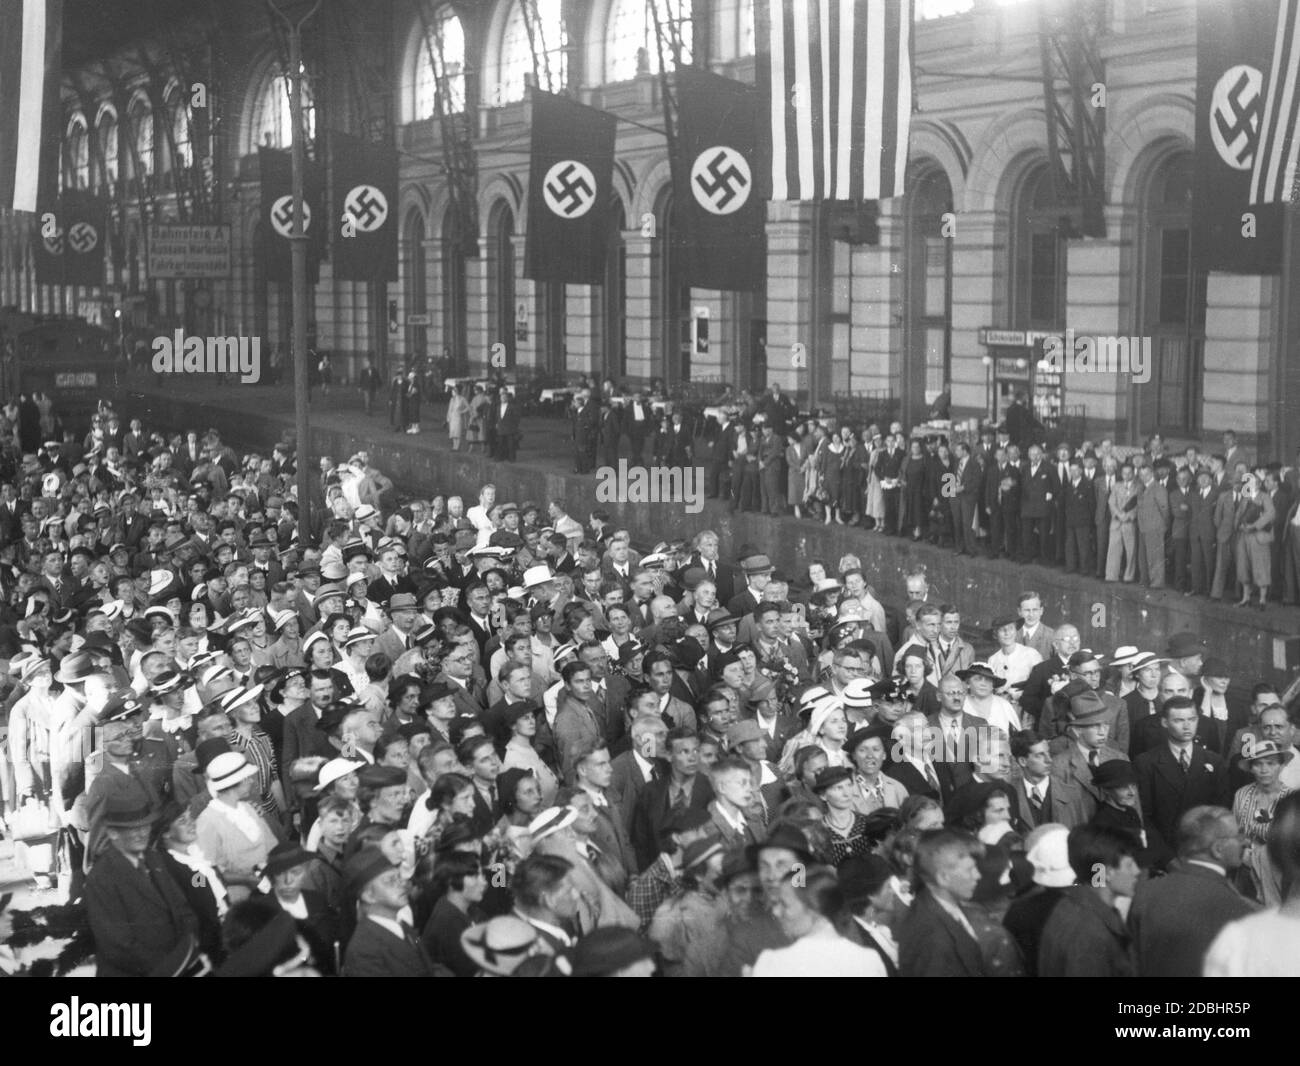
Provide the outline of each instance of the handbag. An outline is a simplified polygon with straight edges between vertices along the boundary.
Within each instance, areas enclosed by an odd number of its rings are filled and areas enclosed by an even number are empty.
[[[48,806],[33,797],[29,797],[20,808],[10,815],[8,821],[11,834],[16,841],[26,841],[43,839],[55,835],[60,829],[59,819]]]

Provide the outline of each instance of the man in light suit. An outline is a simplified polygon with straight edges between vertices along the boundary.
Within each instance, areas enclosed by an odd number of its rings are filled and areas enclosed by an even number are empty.
[[[1165,701],[1159,712],[1167,740],[1140,754],[1133,762],[1138,778],[1139,796],[1148,836],[1148,848],[1167,859],[1173,855],[1179,821],[1191,808],[1208,804],[1230,808],[1233,793],[1226,763],[1221,756],[1195,743],[1199,715],[1190,698],[1175,697]]]
[[[1126,754],[1108,746],[1109,727],[1106,706],[1095,691],[1085,691],[1071,699],[1069,724],[1067,730],[1071,745],[1053,758],[1050,778],[1052,820],[1071,828],[1089,823],[1104,798],[1093,782],[1092,768],[1112,759],[1128,761]]]
[[[1240,895],[1230,879],[1243,860],[1243,835],[1232,812],[1222,807],[1204,806],[1189,809],[1178,822],[1178,859],[1171,864],[1168,875],[1139,882],[1127,919],[1135,950],[1140,977],[1200,977],[1206,952],[1224,925],[1254,913],[1258,907]]]
[[[1123,572],[1123,581],[1132,583],[1137,577],[1136,499],[1140,491],[1133,466],[1126,462],[1120,468],[1120,480],[1115,483],[1111,490],[1108,504],[1111,517],[1105,574],[1105,580],[1113,582],[1121,580],[1121,568]]]
[[[1018,613],[1022,624],[1017,635],[1017,642],[1034,649],[1045,659],[1050,658],[1056,634],[1053,629],[1042,624],[1043,607],[1041,598],[1037,592],[1027,591],[1021,593],[1018,598]]]
[[[1140,581],[1151,589],[1162,589],[1166,586],[1165,538],[1170,525],[1170,509],[1167,489],[1156,480],[1154,467],[1144,466],[1141,471],[1142,491],[1138,498],[1136,517],[1139,542],[1137,552]]]
[[[1093,480],[1094,500],[1094,523],[1096,550],[1096,560],[1095,575],[1098,579],[1104,579],[1106,572],[1112,516],[1110,505],[1110,497],[1113,487],[1119,481],[1117,460],[1112,456],[1106,456],[1102,461],[1101,468]]]

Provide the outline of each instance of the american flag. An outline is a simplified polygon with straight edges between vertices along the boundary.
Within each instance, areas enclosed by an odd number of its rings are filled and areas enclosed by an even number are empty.
[[[1300,0],[1279,0],[1279,5],[1272,63],[1264,89],[1263,111],[1254,158],[1249,200],[1253,205],[1300,201],[1300,56]]]
[[[57,100],[62,0],[0,0],[0,208],[29,211],[36,211],[43,121],[48,121],[51,100]],[[48,137],[58,133],[46,130]]]
[[[858,200],[887,198],[903,193],[912,100],[911,37],[913,17],[912,0],[765,0],[767,36],[761,79],[768,91],[767,104],[772,155],[772,200]]]

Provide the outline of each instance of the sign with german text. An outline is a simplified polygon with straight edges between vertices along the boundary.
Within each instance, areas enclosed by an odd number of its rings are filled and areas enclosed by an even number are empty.
[[[155,223],[150,225],[148,232],[147,272],[150,279],[227,279],[231,273],[231,227],[227,225],[198,225]]]

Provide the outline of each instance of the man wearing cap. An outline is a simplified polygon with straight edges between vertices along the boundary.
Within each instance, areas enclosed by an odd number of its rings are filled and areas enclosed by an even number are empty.
[[[752,819],[765,826],[790,794],[772,762],[767,759],[766,737],[753,718],[733,723],[728,729],[725,746],[734,758],[743,760],[750,768],[754,799],[747,811]]]
[[[1231,807],[1232,790],[1227,766],[1222,756],[1195,743],[1199,714],[1189,697],[1177,696],[1166,700],[1160,710],[1160,721],[1164,734],[1164,741],[1137,756],[1134,761],[1141,807],[1145,821],[1149,847],[1161,857],[1174,855],[1179,819],[1191,808],[1204,805]]]
[[[160,808],[171,788],[170,766],[160,752],[143,753],[142,748],[142,718],[144,706],[128,691],[109,698],[98,718],[102,747],[86,758],[86,791],[76,800],[74,824],[87,831],[86,854],[87,865],[94,863],[106,844],[104,813],[111,799],[124,792],[142,790],[152,808]]]
[[[1049,739],[1054,754],[1065,748],[1064,731],[1069,718],[1069,701],[1082,691],[1093,691],[1107,708],[1107,720],[1110,727],[1108,742],[1114,748],[1127,752],[1130,747],[1131,726],[1127,707],[1113,694],[1101,688],[1103,669],[1101,657],[1086,648],[1071,655],[1068,661],[1069,681],[1049,698],[1044,708],[1038,727],[1039,733]]]
[[[1258,907],[1240,895],[1231,879],[1242,862],[1243,836],[1234,816],[1225,807],[1202,806],[1189,809],[1178,822],[1177,855],[1165,876],[1141,881],[1136,889],[1127,922],[1135,947],[1138,975],[1144,977],[1201,977],[1206,952],[1225,925],[1256,912]]]
[[[753,554],[741,562],[742,571],[747,583],[747,588],[732,598],[726,605],[727,612],[738,619],[754,612],[762,601],[764,592],[771,580],[774,568],[769,558],[762,554]]]
[[[1115,759],[1127,761],[1126,754],[1108,746],[1107,741],[1109,734],[1108,709],[1097,694],[1091,690],[1077,692],[1070,700],[1066,731],[1069,741],[1067,749],[1053,756],[1050,787],[1052,807],[1052,821],[1071,827],[1084,825],[1090,821],[1104,797],[1093,781],[1093,769],[1105,762]]]
[[[342,973],[344,977],[421,977],[446,976],[450,973],[432,962],[413,929],[398,920],[398,915],[408,904],[407,884],[399,868],[393,865],[378,848],[366,847],[357,852],[345,865],[345,887],[350,896],[359,902],[359,921],[345,948]]]
[[[86,911],[94,944],[97,977],[173,976],[197,943],[198,921],[175,882],[167,872],[158,853],[148,847],[157,812],[142,788],[134,787],[113,795],[105,805],[102,817],[107,846],[87,878],[85,889]]]

